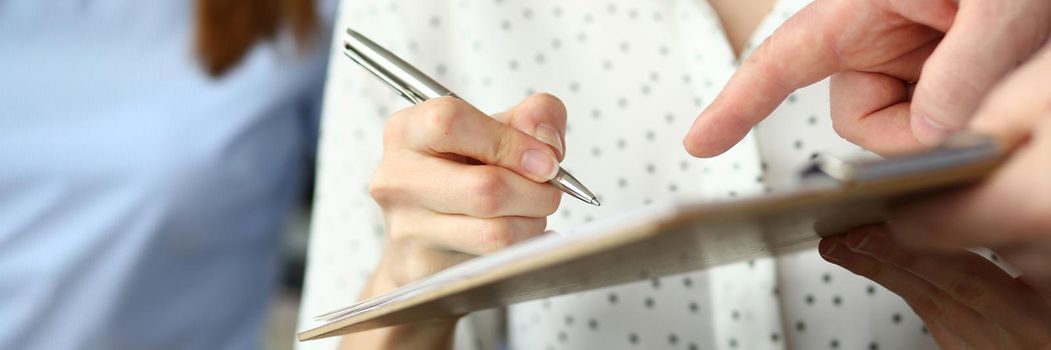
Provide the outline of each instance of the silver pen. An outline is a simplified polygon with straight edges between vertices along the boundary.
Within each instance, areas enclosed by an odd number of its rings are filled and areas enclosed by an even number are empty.
[[[345,55],[391,87],[412,103],[419,104],[429,99],[447,96],[459,98],[452,92],[431,78],[387,50],[360,34],[348,28],[344,48]],[[548,182],[565,192],[585,202],[598,206],[600,204],[595,195],[567,171],[559,167],[557,174]]]

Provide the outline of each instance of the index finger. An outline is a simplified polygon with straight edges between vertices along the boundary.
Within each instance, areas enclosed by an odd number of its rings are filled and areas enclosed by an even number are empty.
[[[554,149],[559,160],[564,159],[566,146],[564,139],[567,121],[567,114],[566,107],[560,99],[547,93],[537,93],[530,96],[508,111],[493,115],[493,118],[518,130],[526,133],[549,145]]]
[[[404,132],[404,139],[412,148],[438,154],[454,154],[470,157],[486,164],[499,166],[511,170],[536,182],[546,182],[555,176],[559,168],[557,155],[551,147],[531,136],[493,119],[461,100],[450,97],[444,97],[429,100],[417,106],[419,110],[404,115],[398,114],[399,120],[397,124],[408,125],[397,129]]]
[[[847,22],[838,12],[844,8],[833,2],[819,2],[806,7],[788,20],[760,45],[735,73],[717,97],[701,114],[695,121],[684,140],[684,146],[691,155],[698,157],[712,157],[721,154],[738,142],[758,123],[764,119],[792,92],[821,80],[840,70],[840,61],[834,49],[833,34],[838,33]]]

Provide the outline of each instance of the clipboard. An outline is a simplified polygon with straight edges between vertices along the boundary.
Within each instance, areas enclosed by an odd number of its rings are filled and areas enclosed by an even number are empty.
[[[297,334],[300,342],[389,326],[460,315],[483,309],[702,269],[711,266],[812,248],[820,237],[843,233],[850,228],[882,222],[888,204],[900,199],[946,190],[976,182],[993,171],[1004,159],[1003,153],[993,139],[975,135],[962,135],[933,150],[889,159],[848,161],[820,155],[802,174],[799,188],[788,192],[721,202],[675,202],[654,204],[610,220],[585,225],[569,233],[550,232],[495,253],[473,259],[387,293],[316,317],[320,324]]]

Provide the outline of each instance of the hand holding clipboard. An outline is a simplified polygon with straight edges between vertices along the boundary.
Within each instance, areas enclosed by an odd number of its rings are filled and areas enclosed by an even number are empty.
[[[774,195],[723,202],[672,202],[658,203],[587,225],[566,233],[550,233],[489,255],[471,260],[385,294],[318,316],[318,324],[298,334],[300,340],[321,338],[387,326],[463,314],[492,307],[699,269],[719,264],[810,248],[822,236],[840,234],[851,228],[882,221],[888,203],[905,197],[953,188],[979,180],[992,171],[1002,159],[999,147],[990,138],[966,137],[931,151],[894,159],[847,162],[826,158],[805,173],[803,184],[798,190]],[[776,230],[786,226],[807,227],[814,230]]]

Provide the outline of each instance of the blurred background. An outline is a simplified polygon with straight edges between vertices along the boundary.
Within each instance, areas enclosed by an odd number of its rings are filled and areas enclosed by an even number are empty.
[[[306,254],[309,237],[311,212],[313,200],[313,180],[308,189],[300,199],[297,205],[289,216],[282,239],[281,250],[281,277],[278,289],[269,305],[269,314],[263,341],[266,350],[288,349],[295,343],[296,322],[298,315],[305,270]],[[312,166],[304,170],[312,173],[314,169]]]
[[[293,347],[313,197],[314,160],[336,0],[4,0],[0,2],[0,349],[287,349]]]

